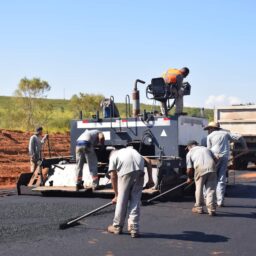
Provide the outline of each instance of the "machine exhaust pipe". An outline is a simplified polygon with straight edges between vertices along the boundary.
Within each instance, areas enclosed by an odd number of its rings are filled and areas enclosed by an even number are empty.
[[[137,117],[140,113],[140,99],[139,90],[137,88],[137,84],[140,83],[145,84],[145,81],[139,79],[138,78],[135,82],[134,88],[132,92],[133,108],[133,109],[132,113],[133,117]]]

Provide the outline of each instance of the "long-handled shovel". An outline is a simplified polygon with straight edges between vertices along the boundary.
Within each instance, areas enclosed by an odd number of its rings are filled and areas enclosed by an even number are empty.
[[[175,190],[187,184],[188,184],[186,180],[185,182],[182,183],[162,193],[161,193],[158,195],[150,199],[143,201],[142,200],[142,205],[144,206],[148,205],[153,201],[156,199],[157,199],[168,193],[170,193],[170,192]]]
[[[78,221],[80,221],[80,220],[89,216],[113,204],[114,203],[110,202],[106,204],[101,206],[96,209],[93,210],[89,212],[84,214],[81,216],[71,219],[68,220],[64,222],[59,224],[59,229],[66,229],[73,226],[77,225]]]

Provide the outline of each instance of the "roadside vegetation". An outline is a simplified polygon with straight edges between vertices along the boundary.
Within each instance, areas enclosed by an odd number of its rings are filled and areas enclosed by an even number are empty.
[[[23,77],[12,97],[4,96],[0,96],[0,128],[3,129],[29,131],[33,131],[38,126],[44,126],[45,129],[52,132],[66,132],[70,130],[70,121],[73,119],[79,119],[81,110],[82,112],[83,118],[91,118],[98,110],[101,118],[102,114],[102,110],[99,103],[104,99],[104,95],[96,94],[79,93],[78,95],[73,95],[70,100],[58,99],[47,99],[47,94],[51,88],[48,83],[37,78],[29,79]],[[198,108],[186,108],[185,106],[184,110],[188,115],[195,116],[202,116],[202,110]],[[159,106],[141,104],[141,113],[145,110],[148,112],[152,112],[155,110],[160,111]],[[127,112],[125,103],[116,103],[118,109],[121,117],[125,118]],[[204,109],[204,115],[209,121],[213,120],[213,109]],[[174,111],[170,111],[170,115],[172,115]],[[130,110],[132,113],[132,106],[130,106]]]

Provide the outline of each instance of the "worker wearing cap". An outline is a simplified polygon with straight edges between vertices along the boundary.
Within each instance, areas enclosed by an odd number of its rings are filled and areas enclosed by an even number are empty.
[[[38,166],[38,161],[42,159],[42,153],[41,155],[42,147],[48,137],[48,134],[46,134],[42,139],[43,129],[42,127],[38,127],[35,132],[35,134],[30,137],[29,144],[29,151],[31,167],[31,172],[34,173]]]
[[[136,150],[131,147],[127,147],[119,150],[112,151],[110,155],[109,167],[109,171],[115,196],[112,202],[116,204],[115,215],[113,220],[113,224],[108,227],[108,232],[116,234],[121,234],[123,229],[124,224],[127,210],[128,210],[128,230],[133,238],[139,236],[140,203],[141,197],[144,181],[144,159],[147,165],[148,177],[148,182],[146,187],[151,187],[155,185],[152,179],[152,168],[151,164],[150,159],[142,157]],[[129,206],[127,205],[129,200]]]
[[[98,162],[96,154],[94,148],[97,144],[104,145],[105,139],[104,134],[101,132],[97,130],[87,130],[84,132],[78,137],[76,145],[76,164],[77,162],[76,168],[77,178],[76,189],[78,190],[84,188],[83,185],[83,179],[82,181],[83,173],[83,168],[85,161],[87,162],[91,176],[92,176],[93,183],[92,181],[92,188],[97,190],[99,181],[98,176]]]
[[[224,206],[224,198],[226,186],[226,176],[227,172],[228,160],[230,152],[230,142],[235,141],[240,143],[245,151],[248,151],[247,145],[244,139],[241,135],[232,133],[229,132],[220,128],[219,123],[214,122],[210,122],[203,130],[208,130],[207,143],[207,148],[210,149],[218,160],[218,162],[216,166],[217,170],[217,186],[216,190],[217,204],[220,207]]]
[[[185,79],[189,73],[189,69],[186,67],[181,68],[183,69],[177,69],[171,68],[166,71],[163,75],[163,78],[166,84],[169,85],[173,85],[176,87],[177,91],[176,98],[175,97],[176,112],[174,113],[178,114],[181,114],[183,111],[183,99],[184,93],[182,87],[184,77]]]
[[[196,192],[195,190],[195,204],[191,211],[194,213],[199,213],[199,214],[203,213],[204,199],[204,195],[203,191],[205,188],[205,201],[208,213],[210,216],[214,216],[216,213],[215,199],[216,181],[216,177],[215,158],[212,152],[207,148],[202,146],[198,146],[198,143],[195,141],[189,141],[187,145],[188,152],[186,156],[187,171],[188,177],[188,183],[192,182],[192,176],[195,181]]]

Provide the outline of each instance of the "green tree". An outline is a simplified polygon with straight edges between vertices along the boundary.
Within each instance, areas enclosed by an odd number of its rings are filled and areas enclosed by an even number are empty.
[[[104,96],[100,94],[95,94],[79,93],[79,95],[73,95],[70,101],[70,104],[72,109],[74,113],[74,117],[77,118],[79,117],[79,112],[82,111],[84,117],[90,117],[98,111],[102,110],[101,109],[100,107],[100,103],[104,98]]]
[[[21,122],[22,128],[29,130],[33,129],[39,125],[44,125],[48,123],[51,114],[53,109],[52,105],[47,103],[44,99],[47,98],[47,92],[49,92],[51,88],[48,82],[44,81],[39,78],[28,79],[26,78],[21,79],[15,92],[16,102],[16,109],[20,117],[17,121]]]

